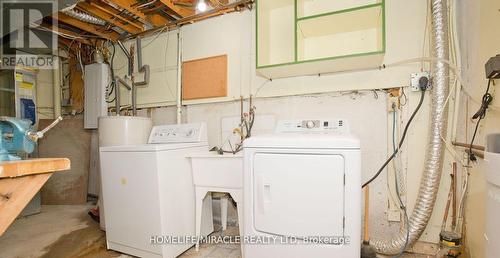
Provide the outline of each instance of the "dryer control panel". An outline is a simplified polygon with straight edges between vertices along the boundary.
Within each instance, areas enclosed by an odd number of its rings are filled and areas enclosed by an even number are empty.
[[[350,131],[349,126],[346,120],[342,119],[332,119],[328,120],[318,119],[312,119],[308,120],[283,120],[278,122],[276,129],[276,133],[299,132],[303,132],[334,133],[349,133]]]
[[[164,125],[154,126],[151,131],[149,138],[148,143],[153,144],[158,143],[181,143],[202,142],[207,141],[206,123],[191,123],[189,124],[184,124]]]

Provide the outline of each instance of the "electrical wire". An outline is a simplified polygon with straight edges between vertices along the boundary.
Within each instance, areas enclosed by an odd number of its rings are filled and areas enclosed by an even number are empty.
[[[392,191],[390,179],[388,176],[386,182],[386,188],[387,186],[389,196],[392,202],[396,204],[399,203],[399,202],[396,196],[396,192],[394,191]],[[393,112],[392,110],[393,116],[393,130],[395,130],[396,123],[396,119],[395,104],[393,104]],[[397,176],[398,170],[396,162],[393,163],[394,166],[395,176]],[[393,146],[396,146],[396,138],[394,134],[393,137]],[[400,209],[397,210],[400,211]]]
[[[482,98],[482,101],[480,109],[474,114],[472,118],[473,120],[478,119],[475,128],[471,141],[469,148],[469,154],[468,152],[469,157],[468,162],[469,163],[472,161],[477,161],[477,157],[473,154],[472,149],[476,136],[481,120],[485,118],[487,110],[489,106],[493,100],[493,96],[489,93],[489,90],[491,85],[492,79],[489,79],[486,91]]]
[[[395,184],[396,195],[400,206],[401,207],[399,207],[402,213],[402,215],[404,219],[403,225],[405,228],[406,232],[406,236],[405,243],[400,252],[396,257],[398,257],[398,258],[402,256],[408,244],[409,240],[409,222],[408,224],[409,219],[408,217],[406,205],[404,204],[402,199],[401,196],[400,188],[398,180],[398,176],[396,173],[394,185]],[[400,149],[401,148],[396,148],[396,107],[393,107],[393,121],[392,134],[393,152],[398,154],[395,155],[399,155]],[[396,167],[396,161],[392,161],[394,162],[394,166]]]
[[[366,182],[361,186],[364,187],[369,184],[377,178],[391,161],[396,155],[403,144],[407,134],[407,132],[411,123],[420,109],[423,103],[425,96],[425,87],[423,90],[421,87],[421,95],[420,100],[418,105],[412,114],[405,127],[403,132],[402,137],[398,145],[398,148],[393,153],[384,163],[373,177],[372,177]],[[427,85],[427,83],[424,84]]]
[[[142,46],[142,49],[145,49],[146,48],[154,42],[165,30],[166,29],[167,29],[167,33],[169,32],[170,31],[168,27],[165,27],[163,28],[154,36],[153,37],[146,45]],[[168,35],[168,33],[167,35],[168,38]],[[169,40],[167,39],[169,38],[166,39]]]
[[[111,89],[108,93],[108,97],[116,90],[118,91],[116,84],[114,73],[114,60],[116,49],[115,44],[112,43],[113,52],[109,63],[111,76]],[[116,94],[115,97],[111,100],[107,100],[107,103],[110,103],[115,101],[116,99]]]
[[[423,61],[433,63],[441,62],[446,64],[452,71],[455,74],[456,78],[461,86],[462,91],[475,103],[481,105],[481,101],[476,99],[470,91],[468,87],[465,86],[464,81],[461,76],[461,71],[452,61],[445,59],[430,57],[423,57],[417,58],[408,59],[388,64],[384,64],[377,68],[380,70],[395,66],[400,66],[417,62]],[[500,107],[490,104],[489,109],[497,111],[500,111]]]

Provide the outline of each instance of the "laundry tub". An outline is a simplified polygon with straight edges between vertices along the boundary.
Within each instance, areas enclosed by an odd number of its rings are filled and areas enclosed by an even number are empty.
[[[236,203],[237,207],[238,220],[240,235],[243,235],[243,189],[243,155],[239,154],[228,154],[220,155],[214,152],[206,152],[204,153],[195,153],[188,156],[191,160],[193,178],[193,182],[195,187],[196,203],[196,233],[199,237],[202,222],[201,217],[203,213],[203,201],[207,195],[212,192],[225,193],[229,194]],[[221,199],[221,223],[224,231],[226,230],[227,222],[227,217],[228,199],[225,194]],[[199,246],[197,242],[196,249],[197,251]]]

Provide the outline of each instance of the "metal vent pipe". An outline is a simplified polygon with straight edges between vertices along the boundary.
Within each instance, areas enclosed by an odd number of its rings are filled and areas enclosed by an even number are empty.
[[[60,11],[63,12],[63,13],[78,20],[93,24],[100,25],[102,26],[106,24],[106,21],[91,15],[77,10],[72,8],[67,8]]]
[[[397,255],[405,246],[411,246],[417,241],[425,229],[431,216],[435,203],[439,187],[443,163],[445,146],[441,139],[441,136],[446,137],[447,117],[447,109],[445,104],[448,93],[449,81],[449,68],[444,61],[449,59],[447,5],[447,0],[432,0],[432,25],[433,55],[438,61],[434,64],[433,71],[433,87],[431,95],[431,117],[428,142],[426,148],[426,155],[424,169],[421,180],[417,198],[414,209],[409,219],[409,227],[404,226],[396,236],[389,240],[375,240],[371,241],[377,252],[389,255]],[[409,230],[409,237],[408,242],[406,245],[407,227]]]

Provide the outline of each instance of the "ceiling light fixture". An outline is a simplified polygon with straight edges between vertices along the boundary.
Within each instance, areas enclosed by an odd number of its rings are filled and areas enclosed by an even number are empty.
[[[201,12],[203,12],[207,10],[207,3],[206,5],[205,0],[199,0],[196,7],[198,11],[199,10]]]

